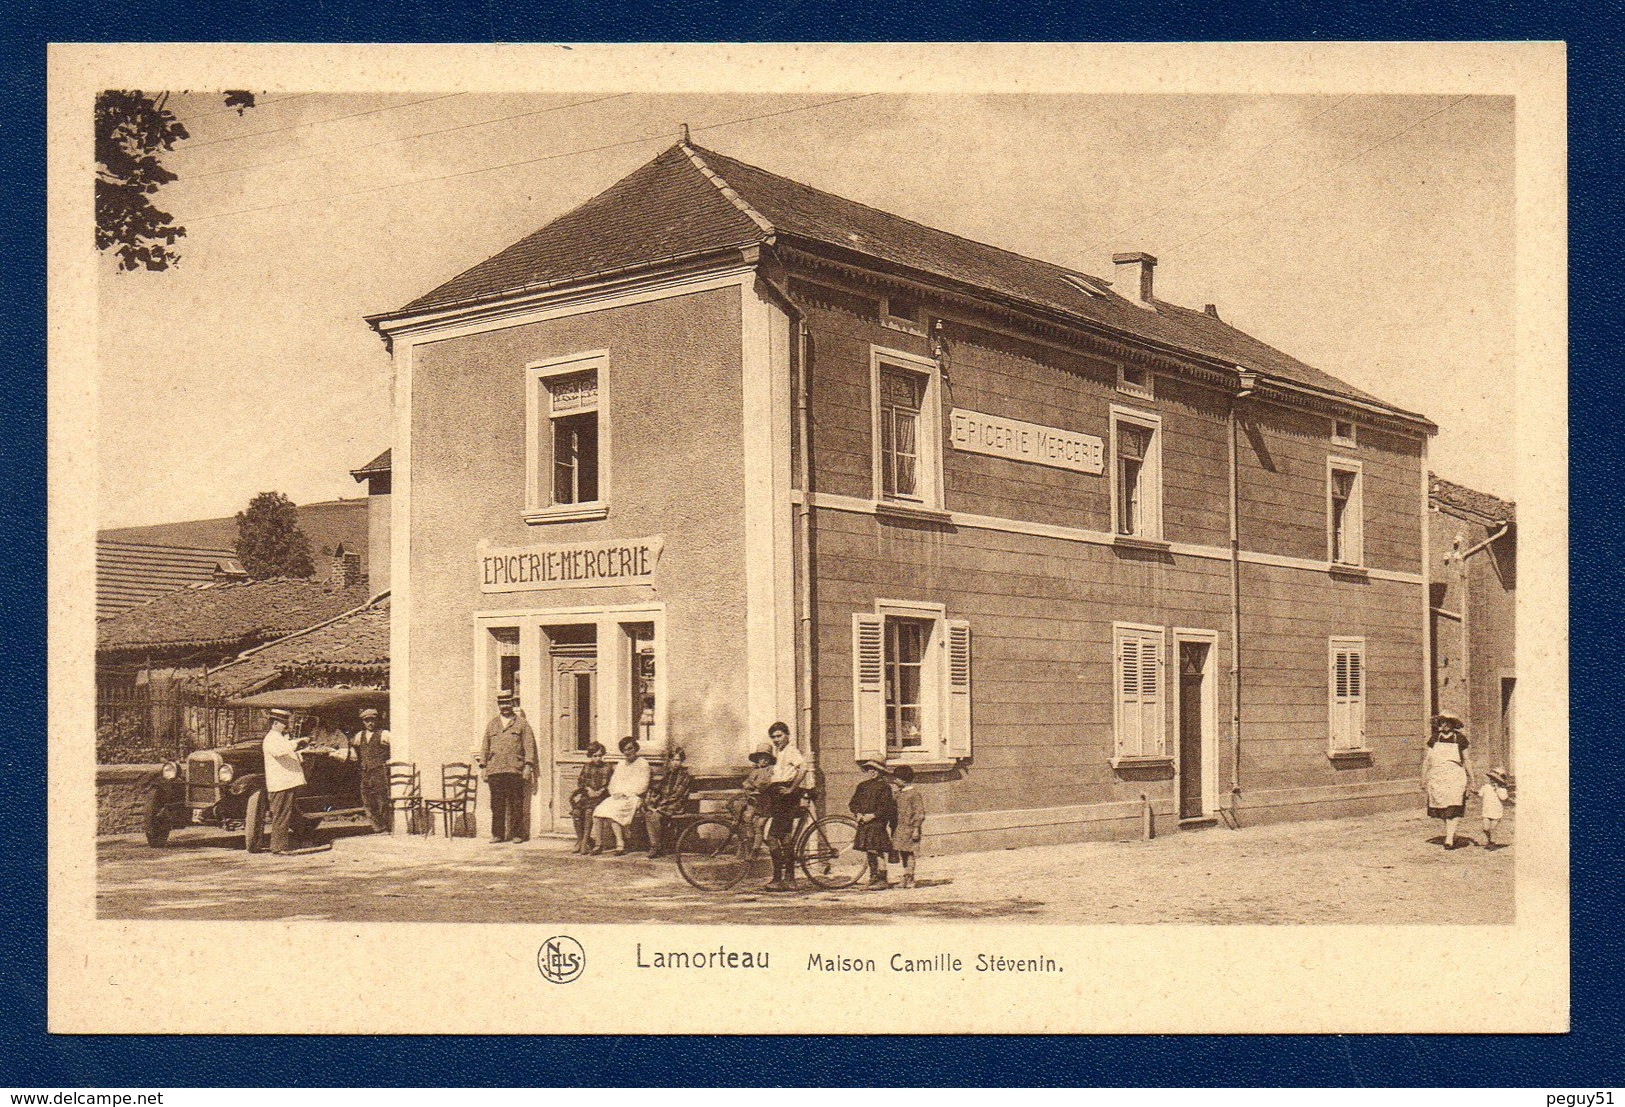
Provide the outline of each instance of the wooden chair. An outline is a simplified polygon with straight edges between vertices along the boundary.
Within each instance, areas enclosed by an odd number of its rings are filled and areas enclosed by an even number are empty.
[[[475,836],[475,814],[477,806],[478,773],[469,763],[448,763],[442,766],[441,797],[423,800],[423,810],[431,823],[435,812],[441,813],[446,838]]]
[[[419,771],[414,763],[390,761],[387,766],[389,785],[389,806],[392,826],[397,813],[404,812],[407,818],[406,829],[408,834],[428,834],[429,826]]]

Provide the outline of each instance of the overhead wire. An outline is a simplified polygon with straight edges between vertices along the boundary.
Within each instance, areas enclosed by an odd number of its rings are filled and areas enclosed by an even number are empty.
[[[394,143],[398,143],[535,116],[626,97],[633,93],[618,93],[546,108],[428,131],[310,154],[200,172],[188,172],[187,181],[221,175],[338,156]]]
[[[1470,94],[1458,97],[1442,107],[1414,121],[1401,129],[1362,149],[1353,155],[1305,178],[1292,188],[1272,196],[1259,205],[1237,214],[1204,232],[1161,251],[1170,254],[1201,240],[1235,223],[1268,208],[1312,183],[1332,173],[1371,152],[1394,141],[1425,123],[1444,114],[1470,98]]]
[[[416,105],[466,95],[463,91],[418,99],[399,104],[388,105],[360,112],[309,121],[237,135],[226,136],[201,142],[189,142],[183,147],[177,147],[175,153],[189,153],[198,149],[229,142],[243,141],[260,136],[274,134],[397,110]]]
[[[187,116],[176,116],[177,122],[188,123],[218,115],[236,112],[240,114],[250,107],[257,108],[266,107],[317,94],[313,92],[305,92],[267,99],[256,96],[256,101],[254,105],[245,105],[240,108],[235,106],[222,108]],[[222,95],[227,90],[219,90]]]
[[[194,216],[184,218],[188,225],[231,216],[332,201],[422,184],[474,175],[633,145],[664,137],[670,134],[669,130],[586,148],[581,148],[445,174],[403,181],[347,192]],[[702,132],[756,121],[797,112],[820,109],[867,98],[877,94],[865,93],[807,105],[691,127],[690,132]]]

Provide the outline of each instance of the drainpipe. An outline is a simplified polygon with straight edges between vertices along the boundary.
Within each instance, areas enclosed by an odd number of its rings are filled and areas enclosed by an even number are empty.
[[[1239,458],[1237,402],[1253,394],[1258,384],[1258,373],[1238,367],[1238,389],[1232,395],[1228,411],[1228,442],[1230,590],[1231,706],[1230,728],[1232,749],[1230,804],[1234,816],[1240,796],[1242,731],[1241,710],[1242,679],[1240,662],[1241,648],[1239,506]],[[1232,829],[1239,829],[1239,816],[1232,819]]]
[[[758,271],[758,277],[780,302],[795,323],[797,341],[795,414],[800,447],[797,460],[798,481],[802,495],[796,507],[798,534],[795,551],[797,581],[798,635],[801,663],[798,674],[798,726],[807,743],[814,766],[818,766],[818,747],[815,712],[813,599],[812,592],[812,470],[810,458],[810,360],[811,338],[805,312],[792,298],[786,290]]]

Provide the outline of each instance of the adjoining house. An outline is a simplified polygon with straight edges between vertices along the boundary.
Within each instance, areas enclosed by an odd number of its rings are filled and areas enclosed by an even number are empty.
[[[206,672],[207,685],[219,696],[236,697],[288,687],[389,688],[389,598],[387,592],[329,620],[253,648]]]
[[[234,550],[239,527],[233,516],[100,530],[98,536],[97,615],[102,619],[165,592],[200,582],[247,579]],[[345,560],[350,576],[372,578],[376,592],[387,588],[387,571],[374,566],[370,554],[373,507],[370,499],[355,498],[319,502],[297,506],[300,527],[310,541],[313,560],[320,576],[335,559]]]
[[[1433,699],[1435,710],[1458,714],[1465,722],[1481,769],[1500,764],[1515,772],[1516,608],[1516,504],[1430,474],[1429,525],[1430,632],[1433,656]]]
[[[99,539],[97,543],[97,619],[105,619],[171,591],[202,583],[216,583],[245,580],[248,576],[231,548],[214,549],[159,545]]]
[[[860,756],[912,763],[930,811],[933,848],[946,850],[1137,835],[1148,812],[1164,827],[1316,817],[1411,805],[1429,703],[1426,452],[1434,424],[1250,337],[1218,316],[1158,299],[1150,254],[1118,253],[1113,282],[938,231],[682,142],[571,212],[400,309],[370,319],[395,357],[393,644],[396,753],[427,767],[463,758],[503,689],[516,690],[543,746],[536,825],[563,828],[587,744],[636,734],[656,753],[682,743],[701,774],[737,774],[774,719],[789,720],[836,806],[852,791]]]

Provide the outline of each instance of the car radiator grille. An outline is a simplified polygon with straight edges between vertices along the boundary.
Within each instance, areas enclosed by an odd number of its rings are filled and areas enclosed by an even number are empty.
[[[217,785],[217,765],[213,758],[195,758],[187,761],[187,800],[189,804],[200,806],[211,806],[218,801],[219,795]]]

